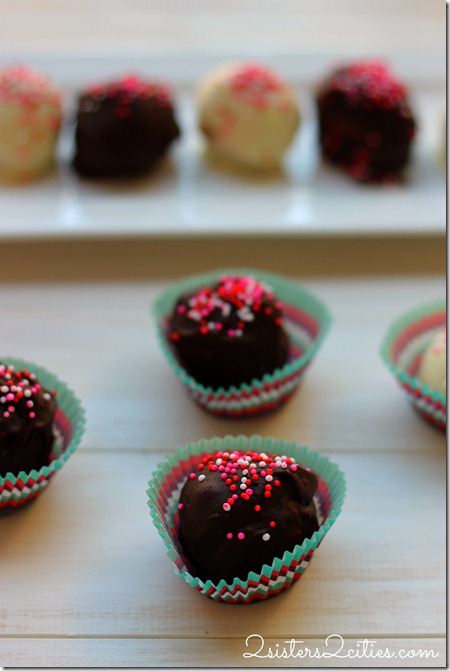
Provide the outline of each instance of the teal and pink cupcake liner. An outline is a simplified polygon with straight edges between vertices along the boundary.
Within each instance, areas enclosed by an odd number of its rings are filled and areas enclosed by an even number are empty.
[[[257,436],[227,436],[223,439],[215,438],[188,444],[167,457],[154,472],[147,491],[149,507],[153,522],[167,549],[167,553],[173,564],[175,573],[197,591],[216,601],[237,604],[267,599],[289,588],[299,580],[306,570],[316,550],[340,513],[344,501],[346,485],[343,473],[326,457],[294,443]],[[320,526],[310,539],[274,559],[271,565],[264,565],[259,573],[250,572],[246,580],[235,578],[230,584],[223,580],[216,584],[209,580],[203,581],[190,572],[177,538],[178,520],[178,503],[181,490],[192,469],[205,454],[218,451],[249,450],[261,452],[282,454],[295,458],[297,463],[314,471],[319,477],[318,489],[314,498],[316,505]]]
[[[81,441],[85,426],[85,415],[83,407],[71,389],[54,375],[45,369],[30,362],[10,357],[6,357],[1,360],[8,365],[12,365],[17,369],[26,369],[35,373],[41,384],[48,389],[56,390],[58,407],[54,422],[55,442],[51,462],[37,470],[33,470],[29,472],[22,471],[17,474],[7,473],[5,477],[0,477],[0,516],[10,513],[34,500],[52,481],[55,475],[73,454]]]
[[[425,385],[419,380],[418,375],[424,354],[433,337],[446,325],[446,308],[445,301],[440,300],[422,306],[403,315],[392,324],[381,346],[381,355],[386,364],[404,391],[416,411],[427,421],[442,431],[446,431],[447,412],[446,405],[446,395]]]
[[[159,298],[154,306],[159,341],[169,364],[196,404],[217,416],[237,418],[256,415],[272,411],[287,401],[297,388],[306,370],[322,344],[331,325],[331,318],[327,308],[321,301],[309,292],[293,283],[276,275],[252,269],[222,269],[209,273],[196,275],[174,285]],[[179,296],[216,281],[223,275],[242,275],[253,276],[271,286],[277,296],[283,303],[283,323],[290,339],[290,356],[287,364],[260,379],[255,379],[249,384],[242,384],[236,387],[214,389],[203,385],[198,382],[184,370],[182,362],[177,359],[167,337],[167,330],[168,319]]]

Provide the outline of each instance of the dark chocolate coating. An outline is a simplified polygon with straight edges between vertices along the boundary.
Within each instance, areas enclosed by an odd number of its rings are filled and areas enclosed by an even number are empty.
[[[144,98],[137,96],[129,97],[123,102],[123,91],[111,94],[86,93],[80,97],[75,133],[76,151],[73,161],[74,168],[80,175],[90,178],[131,178],[140,176],[153,169],[166,152],[169,146],[180,134],[171,103],[166,102],[162,103],[157,96]]]
[[[343,68],[337,71],[320,87],[317,97],[320,145],[323,157],[331,163],[343,169],[357,181],[368,182],[383,182],[398,181],[410,158],[411,143],[415,133],[416,126],[406,93],[401,85],[391,79],[387,71],[382,75],[387,82],[384,92],[382,83],[373,86],[370,82],[370,65],[365,79],[364,75],[354,74],[352,68]]]
[[[222,326],[221,330],[213,329],[205,333],[200,330],[199,323],[187,317],[187,313],[178,312],[179,305],[189,307],[189,301],[195,292],[180,297],[169,319],[169,334],[175,333],[178,338],[170,342],[181,365],[198,383],[215,388],[237,386],[243,383],[251,383],[253,379],[261,379],[264,375],[284,366],[289,359],[289,339],[282,325],[275,321],[282,319],[282,310],[275,305],[278,299],[264,295],[260,310],[254,313],[254,321],[246,322],[241,337],[230,337],[227,331],[237,329],[240,322],[237,307],[230,302],[231,309],[228,316],[223,316],[218,308],[207,317],[209,322],[219,322]]]
[[[317,488],[317,478],[315,474],[299,466],[296,472],[278,467],[273,470],[273,477],[281,483],[278,487],[274,487],[270,499],[264,496],[264,477],[251,484],[253,493],[248,501],[239,496],[228,512],[223,509],[223,504],[231,494],[219,471],[202,471],[206,476],[203,481],[188,478],[181,492],[180,501],[183,506],[179,513],[179,524],[178,537],[190,571],[203,580],[209,579],[216,583],[222,579],[231,582],[235,577],[245,580],[250,571],[260,572],[263,564],[271,564],[275,558],[281,558],[286,550],[291,551],[306,538],[310,538],[319,527],[313,496]],[[271,538],[264,542],[263,537],[267,532]],[[240,532],[244,533],[244,539],[237,538]],[[230,540],[227,536],[228,532],[234,534]],[[258,503],[261,509],[257,512],[255,507]],[[276,522],[272,528],[269,522]]]
[[[28,472],[34,469],[39,470],[42,466],[50,464],[54,441],[53,424],[57,406],[56,401],[53,395],[48,398],[43,397],[50,392],[42,388],[31,396],[33,404],[32,410],[35,414],[34,419],[29,416],[30,410],[26,404],[28,400],[25,396],[13,404],[15,409],[8,417],[4,417],[4,411],[11,404],[7,401],[0,404],[0,476],[4,477],[9,471],[17,476],[20,471]],[[0,389],[6,382],[4,376],[0,375]],[[0,397],[4,397],[4,393],[0,392]]]

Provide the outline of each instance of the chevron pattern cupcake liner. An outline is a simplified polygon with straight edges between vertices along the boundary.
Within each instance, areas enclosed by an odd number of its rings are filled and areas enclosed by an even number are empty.
[[[340,513],[345,495],[345,478],[339,468],[323,456],[304,447],[271,438],[236,436],[227,436],[222,439],[217,438],[190,443],[169,456],[154,472],[147,491],[149,508],[154,523],[166,547],[176,574],[201,593],[217,601],[235,604],[267,599],[290,587],[303,575],[318,547]],[[310,468],[319,476],[319,483],[315,498],[320,527],[313,535],[291,551],[286,551],[282,557],[274,558],[272,564],[263,566],[260,573],[250,572],[245,582],[237,578],[230,584],[222,580],[217,585],[211,581],[203,581],[189,573],[177,538],[178,516],[177,505],[182,487],[193,467],[202,455],[216,451],[249,450],[271,453],[285,454],[296,459],[297,463]]]
[[[57,391],[58,409],[54,420],[55,443],[53,453],[53,458],[49,465],[28,472],[22,471],[18,474],[7,473],[5,477],[0,477],[0,516],[8,514],[29,503],[37,497],[48,485],[77,448],[84,432],[85,422],[85,414],[80,402],[67,385],[45,369],[27,361],[6,356],[2,361],[19,369],[27,369],[34,372],[43,386]]]
[[[394,322],[383,341],[381,349],[381,355],[386,364],[402,388],[406,393],[415,410],[426,420],[442,431],[446,431],[447,412],[446,407],[446,396],[421,383],[417,376],[424,353],[436,333],[446,326],[446,306],[444,301],[438,301],[423,306],[404,315]]]
[[[308,366],[321,346],[331,324],[331,317],[325,305],[310,293],[294,284],[275,275],[251,269],[223,269],[210,273],[194,276],[173,286],[159,298],[154,307],[160,344],[173,370],[193,400],[202,408],[218,416],[237,418],[266,413],[275,409],[287,401],[297,388]],[[261,379],[235,387],[215,389],[201,385],[183,369],[182,363],[177,360],[167,338],[167,320],[178,297],[182,294],[213,282],[222,275],[252,275],[270,285],[283,304],[284,325],[290,337],[290,359],[286,365]]]

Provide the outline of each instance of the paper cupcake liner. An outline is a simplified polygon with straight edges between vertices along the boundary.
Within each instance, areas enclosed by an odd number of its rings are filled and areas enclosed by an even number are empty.
[[[167,549],[167,553],[174,565],[175,573],[198,591],[217,601],[235,604],[267,599],[290,587],[302,576],[309,564],[316,549],[337,518],[342,508],[346,488],[344,474],[328,458],[294,443],[254,435],[250,437],[243,436],[218,438],[188,444],[167,457],[152,474],[147,493],[151,517]],[[321,527],[311,537],[275,559],[270,565],[263,565],[260,573],[250,572],[245,580],[236,578],[230,583],[223,580],[216,584],[209,580],[203,581],[189,572],[180,546],[177,539],[178,517],[178,503],[181,490],[193,467],[203,455],[217,451],[250,450],[281,454],[295,458],[297,463],[312,469],[319,478],[318,489],[314,498]]]
[[[220,269],[213,272],[193,276],[174,285],[158,298],[154,306],[154,313],[157,323],[158,338],[164,353],[171,367],[193,400],[201,407],[218,416],[238,418],[269,412],[281,405],[293,394],[303,376],[306,369],[321,346],[331,324],[331,318],[327,308],[321,301],[310,293],[294,284],[276,275],[252,269]],[[215,389],[202,385],[186,372],[176,357],[167,339],[167,320],[180,295],[216,281],[220,276],[233,275],[251,275],[271,286],[277,296],[284,304],[283,312],[284,326],[288,333],[290,341],[290,358],[287,364],[260,379],[255,379],[249,384]]]
[[[387,366],[406,393],[415,410],[426,420],[441,430],[446,431],[447,412],[446,407],[446,396],[424,384],[417,377],[423,356],[430,342],[438,331],[446,325],[446,308],[445,301],[441,300],[420,307],[403,315],[392,324],[382,344],[380,353]]]
[[[13,366],[17,369],[26,369],[35,373],[42,385],[48,389],[57,391],[57,397],[58,409],[55,416],[54,427],[56,436],[54,448],[54,458],[49,465],[43,466],[38,470],[33,469],[29,472],[21,471],[17,474],[7,473],[5,477],[0,477],[0,516],[10,513],[35,499],[53,479],[56,472],[60,470],[77,448],[84,432],[85,424],[85,414],[82,405],[73,392],[67,385],[47,370],[28,361],[10,357],[2,358],[2,362]]]

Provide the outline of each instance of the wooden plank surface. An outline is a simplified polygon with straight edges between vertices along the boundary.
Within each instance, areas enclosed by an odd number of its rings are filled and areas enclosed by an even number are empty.
[[[175,48],[185,52],[218,49],[257,51],[312,49],[317,50],[346,51],[352,47],[361,53],[377,54],[391,48],[401,52],[445,50],[445,3],[440,0],[378,0],[374,3],[356,0],[316,0],[313,4],[307,0],[279,0],[275,3],[256,0],[231,0],[225,4],[203,0],[164,0],[98,0],[94,3],[84,0],[2,0],[2,20],[0,24],[0,44],[3,51],[57,53],[63,51],[78,52],[82,49],[94,53],[110,50],[120,53],[131,49],[160,51]]]
[[[380,638],[369,648],[370,652],[387,651],[389,658],[380,658],[321,657],[300,659],[295,657],[276,659],[272,658],[242,658],[247,650],[244,636],[237,639],[226,638],[197,640],[172,638],[153,639],[145,638],[64,639],[52,638],[50,643],[47,639],[6,639],[7,651],[3,658],[5,665],[58,667],[66,668],[75,664],[81,667],[104,666],[107,659],[107,666],[130,667],[153,667],[156,659],[158,667],[183,667],[187,665],[210,668],[226,666],[243,668],[252,667],[327,667],[378,667],[382,666],[397,667],[444,667],[446,658],[445,638],[412,638],[404,639]],[[301,650],[310,649],[314,654],[317,648],[320,654],[332,652],[321,639],[302,638]],[[341,655],[351,654],[351,650],[359,653],[363,644],[359,639],[347,638]],[[286,647],[290,652],[290,644],[284,644],[284,640],[264,638],[266,654],[269,648],[279,651]],[[294,647],[295,652],[300,651],[300,643]]]
[[[258,632],[274,645],[292,637],[323,648],[327,635],[339,634],[353,644],[365,636],[397,653],[401,649],[435,649],[440,656],[420,664],[443,666],[445,630],[445,437],[421,421],[412,411],[378,356],[379,342],[392,319],[409,308],[444,295],[444,277],[305,281],[305,285],[327,302],[335,318],[328,340],[308,373],[302,389],[281,412],[263,419],[237,422],[214,419],[194,407],[178,384],[158,348],[147,307],[167,284],[162,282],[47,285],[11,284],[0,289],[1,332],[10,354],[26,357],[56,372],[75,389],[87,408],[88,427],[83,444],[44,494],[29,508],[0,520],[0,664],[10,665],[193,666],[270,665],[268,660],[241,660],[246,635]],[[294,588],[268,602],[235,608],[208,600],[176,577],[147,511],[145,485],[155,465],[176,446],[201,437],[253,432],[296,440],[330,456],[346,474],[349,488],[343,511],[305,575]],[[388,665],[410,666],[419,660],[395,657]],[[276,666],[298,664],[298,659],[276,660]],[[330,660],[316,658],[310,663],[326,667]],[[331,665],[354,663],[345,659]]]

